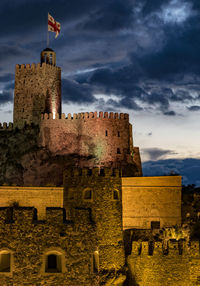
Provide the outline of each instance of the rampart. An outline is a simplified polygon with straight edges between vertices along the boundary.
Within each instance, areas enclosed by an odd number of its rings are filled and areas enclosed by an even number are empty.
[[[4,186],[0,186],[0,207],[8,207],[14,205],[30,207],[35,207],[37,210],[37,215],[38,219],[43,220],[46,218],[46,208],[49,207],[63,207],[63,188],[53,187],[26,187]]]
[[[159,228],[175,226],[181,224],[181,176],[162,176],[158,177],[128,177],[130,178],[122,177],[123,211],[123,225],[124,229],[149,229],[154,228],[154,225]]]
[[[90,162],[86,162],[86,167],[100,166],[113,167],[118,167],[129,164],[134,164],[134,155],[132,141],[130,130],[131,125],[129,122],[129,118],[128,114],[119,113],[98,112],[100,113],[94,112],[87,113],[88,112],[71,115],[70,113],[66,118],[65,114],[62,114],[60,119],[59,114],[55,114],[55,119],[53,119],[53,114],[42,114],[41,124],[40,141],[41,146],[46,147],[54,154],[76,154],[91,158]],[[141,175],[141,164],[138,167],[138,162],[141,163],[138,157],[138,152],[135,152],[136,158],[134,174],[131,175]]]
[[[153,246],[146,242],[136,242],[134,241],[132,245],[132,254],[128,258],[128,264],[130,272],[130,285],[147,286],[157,286],[161,285],[172,286],[189,286],[200,285],[200,264],[199,241],[191,241],[189,246],[185,241],[168,241],[168,244],[162,244],[162,242],[155,242]]]
[[[45,221],[37,221],[34,208],[21,208],[0,208],[0,253],[6,250],[10,255],[10,261],[11,263],[9,272],[0,272],[0,285],[70,285],[74,286],[81,285],[98,285],[98,274],[94,273],[92,269],[92,260],[93,254],[97,247],[95,230],[95,226],[90,222],[88,210],[79,209],[75,209],[76,219],[73,223],[66,220],[63,208],[47,208],[46,212],[47,214]],[[58,255],[57,262],[61,271],[48,272],[46,267],[47,263],[47,255],[52,253]]]

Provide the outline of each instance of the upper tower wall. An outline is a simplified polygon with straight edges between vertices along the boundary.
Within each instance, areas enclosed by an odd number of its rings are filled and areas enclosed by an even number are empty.
[[[23,65],[16,65],[15,80],[14,108],[14,127],[23,127],[25,123],[29,124],[33,123],[35,124],[39,124],[41,119],[41,112],[50,112],[54,114],[58,113],[61,114],[61,69],[55,66],[55,54],[51,60],[52,64],[50,64],[49,60],[45,62],[41,57],[41,64]]]

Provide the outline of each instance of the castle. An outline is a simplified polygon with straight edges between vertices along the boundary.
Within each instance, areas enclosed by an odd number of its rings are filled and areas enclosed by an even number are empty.
[[[0,204],[0,285],[56,285],[84,286],[107,285],[200,285],[200,266],[199,242],[173,241],[133,241],[134,234],[146,231],[157,232],[162,228],[180,227],[182,222],[181,211],[181,176],[143,177],[139,149],[133,145],[132,130],[128,114],[99,112],[82,113],[65,116],[61,111],[61,69],[56,66],[56,54],[52,49],[48,48],[41,52],[41,61],[38,65],[16,65],[14,104],[14,122],[1,125],[0,134],[1,160],[6,161],[1,171]]]

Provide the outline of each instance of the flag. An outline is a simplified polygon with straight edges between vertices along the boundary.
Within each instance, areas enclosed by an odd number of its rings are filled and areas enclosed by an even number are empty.
[[[61,27],[60,23],[56,22],[54,18],[48,13],[48,31],[55,32],[56,34],[55,38],[57,38],[58,34],[59,35]]]

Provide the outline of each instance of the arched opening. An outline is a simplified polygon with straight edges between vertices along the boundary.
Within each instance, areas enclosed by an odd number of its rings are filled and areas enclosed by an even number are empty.
[[[1,251],[0,254],[0,272],[7,272],[5,273],[11,272],[11,253],[8,251]]]
[[[93,252],[92,259],[92,273],[98,273],[99,271],[99,251],[97,250]]]
[[[52,62],[53,56],[51,52],[50,57],[50,64],[52,64]]]

